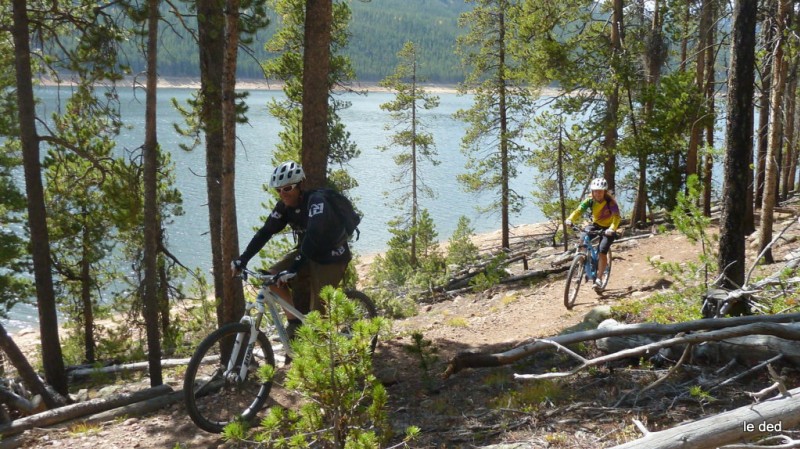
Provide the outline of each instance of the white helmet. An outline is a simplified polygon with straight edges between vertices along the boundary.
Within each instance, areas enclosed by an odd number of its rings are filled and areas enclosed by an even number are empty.
[[[603,178],[596,178],[591,181],[590,186],[590,190],[608,190],[608,185],[607,181]]]
[[[305,175],[301,166],[293,161],[287,161],[278,166],[273,172],[270,181],[270,188],[277,188],[292,184],[299,183],[305,179]]]

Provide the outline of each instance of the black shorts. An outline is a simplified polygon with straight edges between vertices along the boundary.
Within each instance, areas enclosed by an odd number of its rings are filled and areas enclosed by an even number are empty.
[[[599,253],[604,254],[608,254],[611,245],[617,237],[615,236],[608,236],[603,233],[601,239],[599,246]],[[609,227],[603,227],[593,223],[584,227],[584,231],[605,231]]]
[[[324,307],[319,296],[321,288],[327,285],[339,287],[344,276],[348,262],[329,264],[320,264],[307,259],[300,267],[296,276],[291,282],[294,307],[299,311],[306,314],[314,310],[323,311]],[[271,273],[276,274],[291,267],[299,253],[296,249],[287,254],[270,268]]]

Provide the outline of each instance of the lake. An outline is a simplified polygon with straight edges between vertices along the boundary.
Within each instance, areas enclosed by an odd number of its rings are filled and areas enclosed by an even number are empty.
[[[380,109],[380,104],[392,100],[395,95],[384,92],[373,92],[366,95],[347,93],[340,95],[341,99],[351,102],[351,107],[340,112],[342,120],[362,154],[345,168],[360,184],[353,191],[356,205],[364,214],[360,229],[360,239],[351,246],[357,253],[365,255],[383,251],[390,236],[387,222],[405,210],[404,206],[387,201],[383,192],[391,192],[401,187],[391,179],[399,171],[392,159],[393,152],[382,152],[376,147],[388,145],[390,137],[395,131],[385,129],[392,123],[388,113]],[[437,194],[436,198],[421,198],[420,205],[428,210],[436,225],[440,240],[447,240],[452,234],[461,215],[469,216],[477,233],[500,229],[500,215],[479,215],[474,206],[489,204],[497,195],[491,192],[480,195],[464,192],[456,177],[465,171],[466,158],[459,148],[466,124],[452,118],[454,111],[471,107],[472,96],[441,92],[439,108],[419,112],[425,130],[433,135],[440,164],[434,167],[429,164],[422,164],[420,179]],[[184,215],[176,217],[167,228],[169,250],[187,266],[198,267],[207,273],[211,266],[205,186],[205,156],[202,147],[190,153],[180,149],[179,144],[189,142],[174,131],[172,123],[182,123],[182,116],[170,105],[173,97],[183,104],[192,96],[194,89],[162,88],[158,90],[158,139],[164,151],[170,152],[175,164],[176,184],[183,196]],[[261,205],[268,196],[262,189],[272,171],[271,156],[281,128],[276,120],[267,113],[267,104],[271,99],[284,97],[281,91],[253,90],[247,99],[249,123],[237,128],[236,189],[240,247],[244,248],[268,212]],[[136,148],[142,144],[144,137],[144,93],[140,90],[135,95],[131,88],[119,88],[123,121],[132,127],[118,137],[118,147]],[[520,214],[511,218],[512,225],[543,221],[543,214],[529,201],[536,173],[531,167],[519,167],[520,175],[510,183],[512,188],[527,199]],[[12,330],[37,322],[36,311],[29,306],[12,309],[12,319],[5,324]],[[59,93],[56,88],[41,88],[36,92],[41,99],[40,112],[48,114],[58,106]],[[63,103],[65,93],[63,89],[59,96]]]

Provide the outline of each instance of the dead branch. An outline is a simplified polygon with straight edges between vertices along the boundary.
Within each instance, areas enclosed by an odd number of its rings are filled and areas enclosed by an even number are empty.
[[[721,446],[720,449],[785,449],[800,448],[800,440],[795,440],[785,435],[778,435],[762,439],[752,444],[736,444]]]
[[[766,323],[754,323],[749,325],[731,327],[719,330],[680,336],[629,349],[588,360],[582,359],[583,363],[569,372],[553,372],[541,374],[514,374],[515,379],[535,380],[559,378],[571,376],[590,367],[610,362],[654,353],[661,349],[674,346],[688,344],[697,345],[695,344],[711,341],[718,341],[746,335],[771,335],[790,340],[800,340],[800,324]]]
[[[800,313],[792,314],[766,315],[724,318],[709,320],[698,320],[668,325],[650,323],[623,325],[608,329],[599,329],[555,336],[547,340],[563,346],[610,337],[647,334],[662,335],[673,335],[683,332],[691,332],[703,330],[713,330],[755,323],[776,323],[800,321]],[[550,347],[550,344],[542,343],[540,339],[526,341],[502,353],[489,354],[472,352],[462,352],[454,355],[442,377],[446,378],[466,368],[474,368],[495,367],[510,364]]]
[[[754,270],[758,263],[764,255],[782,236],[791,226],[799,221],[794,219],[789,222],[771,242],[764,247],[753,263],[745,279],[745,286],[747,285],[752,274]]]
[[[785,385],[785,380],[784,376],[779,376],[772,366],[768,364],[767,367],[770,377],[774,382],[772,385],[757,392],[751,393],[747,393],[758,402],[759,402],[776,390],[780,393],[780,396],[785,397],[788,395],[788,391]]]
[[[661,384],[683,365],[683,364],[691,353],[692,351],[693,345],[690,344],[685,347],[681,357],[676,364],[671,367],[666,374],[644,388],[639,393],[643,393],[651,389],[656,387]]]
[[[800,421],[800,387],[788,392],[790,396],[784,398],[774,399],[746,406],[696,421],[684,424],[662,431],[646,433],[642,438],[617,446],[613,449],[672,449],[679,448],[708,449],[715,448],[728,444],[744,442],[769,432],[780,431],[780,429],[793,429]],[[725,445],[725,449],[734,449],[753,448],[758,446],[748,446],[736,445],[731,447]]]
[[[783,354],[778,354],[772,358],[756,365],[751,368],[740,373],[732,377],[709,388],[709,392],[713,391],[724,386],[732,383],[755,372],[760,370],[771,363],[773,363],[783,358]]]

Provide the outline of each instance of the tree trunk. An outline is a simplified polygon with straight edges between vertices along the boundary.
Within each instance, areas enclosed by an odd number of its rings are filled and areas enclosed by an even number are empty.
[[[160,220],[158,212],[158,147],[156,126],[157,72],[157,53],[159,10],[160,0],[148,0],[147,71],[145,125],[145,140],[143,148],[144,169],[143,173],[144,183],[144,284],[143,311],[147,336],[148,360],[150,368],[150,386],[157,386],[163,383],[160,361],[161,355],[158,313],[158,273],[157,268],[158,246],[158,238],[160,231]]]
[[[236,215],[235,180],[236,124],[236,96],[235,92],[237,57],[239,38],[239,0],[227,0],[225,17],[226,41],[223,68],[223,100],[222,104],[223,128],[221,201],[221,242],[223,267],[228,265],[239,256],[238,230]],[[223,276],[222,316],[225,323],[237,321],[244,311],[244,299],[241,282],[237,279],[230,276]]]
[[[411,200],[412,204],[411,217],[412,230],[411,237],[411,254],[410,263],[412,267],[418,267],[417,246],[417,237],[419,233],[417,226],[419,214],[418,189],[418,172],[417,131],[417,55],[415,50],[413,58],[411,81],[411,87],[412,91],[411,96],[412,100],[411,107],[411,169],[412,183]]]
[[[619,80],[612,79],[613,86],[608,96],[607,101],[606,121],[604,134],[603,147],[605,151],[604,160],[603,175],[609,186],[609,190],[615,190],[616,165],[616,147],[618,135],[619,85]],[[616,59],[622,55],[622,41],[624,32],[623,25],[623,0],[613,0],[613,6],[612,25],[610,33],[612,49],[612,59]]]
[[[329,87],[328,78],[330,70],[330,50],[332,27],[332,0],[306,0],[306,12],[304,34],[302,112],[302,163],[306,176],[305,186],[310,189],[326,186],[327,181],[327,166],[329,149],[328,134],[328,103]]]
[[[162,254],[158,260],[158,274],[159,278],[158,289],[158,303],[159,307],[158,312],[161,336],[161,352],[163,356],[165,351],[164,342],[168,342],[171,346],[165,350],[171,355],[174,351],[173,339],[174,331],[171,325],[169,293],[169,286],[167,268],[165,259]]]
[[[716,54],[715,49],[716,10],[714,1],[707,1],[707,7],[708,11],[703,12],[708,15],[707,21],[706,40],[706,44],[703,50],[706,54],[704,61],[706,65],[705,72],[705,81],[704,90],[706,103],[708,111],[711,117],[715,117],[715,102],[714,95]],[[709,150],[705,155],[703,167],[703,212],[706,217],[711,217],[711,208],[713,164],[713,153]],[[709,121],[705,128],[706,146],[710,149],[714,149],[714,131],[715,125],[713,121]]]
[[[222,0],[197,0],[200,73],[201,84],[200,89],[201,108],[200,113],[205,139],[206,171],[206,185],[208,201],[210,239],[215,298],[219,299],[223,298],[223,278],[228,272],[228,268],[223,263],[221,244],[221,231],[222,215],[221,211],[222,159],[223,136],[222,125],[223,120],[222,111],[222,65],[218,62],[224,58],[224,17]],[[221,303],[217,311],[217,320],[220,325],[224,322]]]
[[[565,192],[564,185],[564,171],[563,167],[564,157],[563,136],[564,128],[563,120],[560,119],[559,124],[559,136],[557,162],[557,179],[559,195],[560,213],[560,220],[563,232],[562,238],[563,242],[563,250],[566,252],[569,248],[568,232],[565,221],[567,217]]]
[[[680,48],[680,59],[679,72],[685,72],[688,61],[688,41],[691,35],[690,26],[691,12],[694,2],[691,0],[685,0],[685,9],[683,9],[682,26],[682,36]]]
[[[646,83],[654,92],[659,83],[660,71],[664,62],[664,40],[662,30],[662,23],[660,11],[661,5],[656,0],[653,10],[653,18],[650,32],[648,48],[645,53],[646,76]],[[638,181],[636,195],[631,215],[631,226],[635,228],[644,226],[647,222],[648,195],[647,188],[647,150],[643,148],[637,148],[638,170]],[[648,99],[644,105],[644,117],[650,117],[654,108],[653,99]]]
[[[499,47],[498,64],[499,70],[497,82],[498,94],[499,127],[501,178],[501,246],[505,249],[510,249],[510,235],[509,208],[511,191],[509,185],[509,138],[508,134],[507,87],[508,81],[506,71],[507,66],[505,45],[506,27],[505,13],[501,10],[498,20],[499,24]]]
[[[798,157],[800,149],[798,144],[800,132],[796,132],[800,126],[800,114],[796,114],[796,98],[795,100],[795,110],[793,127],[795,131],[793,141],[790,142],[791,159],[789,171],[789,191],[792,192],[795,190],[797,174],[797,167]],[[795,85],[797,82],[797,73],[795,76]]]
[[[694,87],[697,95],[704,95],[705,91],[704,87],[706,63],[705,60],[706,54],[705,47],[707,44],[707,30],[710,25],[710,0],[702,0],[701,15],[698,33],[697,46],[696,50],[695,79]],[[691,119],[691,124],[689,140],[687,151],[686,166],[686,178],[698,174],[698,150],[701,140],[703,127],[700,124],[701,117],[696,114]]]
[[[771,248],[767,248],[772,239],[773,211],[776,204],[776,194],[778,178],[778,156],[782,139],[782,103],[785,87],[787,65],[784,59],[784,53],[786,21],[790,6],[788,0],[779,0],[778,13],[776,19],[775,43],[772,51],[773,63],[773,82],[770,99],[770,121],[767,152],[765,163],[765,177],[759,236],[759,252],[764,251],[764,259],[766,263],[774,263]]]
[[[785,132],[783,141],[785,144],[783,151],[783,162],[781,165],[781,186],[780,197],[781,201],[788,199],[790,187],[790,175],[792,167],[792,157],[794,153],[793,142],[794,144],[796,99],[797,79],[797,57],[792,57],[788,71],[787,78],[787,88],[784,96],[786,107],[786,112],[783,118]]]
[[[93,284],[90,269],[89,255],[90,251],[91,240],[88,235],[88,230],[84,227],[82,235],[83,244],[82,247],[83,254],[81,260],[81,293],[83,330],[84,338],[85,361],[88,363],[94,363],[96,358],[95,351],[94,325],[92,293]]]
[[[755,195],[754,200],[756,205],[760,207],[763,201],[763,196],[765,177],[765,163],[768,145],[768,135],[770,111],[770,97],[772,77],[772,69],[774,65],[771,55],[768,54],[763,57],[763,66],[761,70],[761,89],[759,101],[758,149],[757,153],[755,183]],[[769,12],[764,20],[762,27],[764,45],[767,46],[771,43],[774,37],[774,29],[772,23],[772,18],[775,12],[775,0],[767,0],[767,9]]]
[[[4,327],[0,323],[0,348],[12,364],[23,381],[33,393],[41,396],[46,406],[51,409],[62,405],[62,401],[50,393],[19,348],[7,333]],[[63,378],[66,384],[66,375]]]
[[[23,0],[13,0],[13,31],[17,90],[16,94],[27,200],[28,220],[30,231],[30,245],[33,262],[42,349],[42,355],[45,377],[58,393],[66,396],[68,391],[59,336],[57,312],[51,269],[51,262],[44,196],[41,174],[39,139],[36,130],[35,102],[33,93],[30,48],[29,20],[27,13],[27,2]]]
[[[734,10],[731,49],[731,66],[729,72],[727,104],[726,135],[727,146],[724,163],[724,187],[722,201],[723,208],[720,223],[720,236],[718,262],[720,272],[724,271],[722,286],[729,289],[739,287],[744,283],[745,269],[745,202],[741,199],[747,197],[752,149],[753,84],[755,71],[755,46],[756,12],[757,0],[736,0]]]

